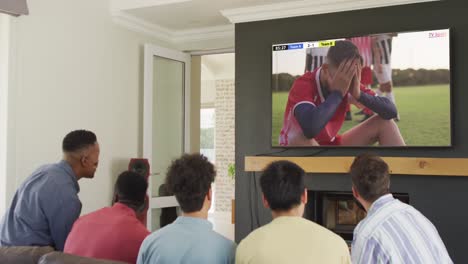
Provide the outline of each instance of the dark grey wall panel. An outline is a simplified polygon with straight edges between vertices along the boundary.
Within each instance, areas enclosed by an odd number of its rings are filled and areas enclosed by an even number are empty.
[[[384,156],[443,157],[468,157],[468,68],[468,4],[463,0],[447,0],[438,2],[363,10],[330,14],[237,24],[236,29],[236,191],[236,241],[238,242],[257,227],[272,220],[269,212],[262,207],[258,183],[253,182],[261,175],[243,172],[245,156],[269,153],[282,150],[270,147],[271,123],[271,44],[278,43],[323,39],[384,32],[424,30],[439,28],[451,28],[452,52],[451,65],[452,63],[453,139],[454,147],[437,149],[426,148],[404,149],[372,149],[377,153]],[[439,177],[395,175],[392,179],[392,191],[410,193],[410,203],[428,217],[437,227],[455,263],[468,263],[468,255],[464,252],[468,247],[468,209],[468,177]],[[351,183],[347,175],[307,175],[307,188],[319,190],[350,190]],[[370,149],[348,148],[350,149],[329,149],[317,155],[323,156],[353,156]],[[319,149],[293,149],[277,154],[284,156],[306,156],[315,154]]]

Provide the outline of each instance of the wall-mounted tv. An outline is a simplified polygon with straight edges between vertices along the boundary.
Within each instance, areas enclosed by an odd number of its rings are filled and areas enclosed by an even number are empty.
[[[322,40],[277,44],[272,45],[272,147],[327,147],[331,146],[360,147],[371,146],[394,147],[447,147],[452,145],[451,126],[450,29],[439,29],[435,30],[412,32],[395,32]]]

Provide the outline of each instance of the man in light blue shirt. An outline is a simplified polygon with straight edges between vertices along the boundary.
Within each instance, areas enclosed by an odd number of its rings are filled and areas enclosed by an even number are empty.
[[[212,196],[211,184],[214,182],[215,174],[214,166],[203,156],[199,154],[186,154],[174,161],[169,168],[166,179],[166,185],[170,193],[174,194],[183,212],[182,216],[178,217],[175,222],[153,233],[145,239],[140,249],[137,264],[183,264],[187,263],[214,264],[234,263],[236,244],[213,231],[213,226],[208,220],[208,211],[211,206]]]
[[[355,229],[351,252],[352,262],[361,264],[374,263],[410,264],[414,263],[435,264],[449,264],[453,263],[434,225],[415,208],[396,199],[389,192],[390,178],[388,165],[379,157],[372,155],[365,154],[357,157],[353,163],[350,172],[353,185],[352,190],[355,197],[367,211],[367,215],[358,225]]]
[[[65,241],[75,221],[79,216],[81,211],[81,203],[78,197],[79,187],[78,182],[79,178],[93,178],[98,164],[99,152],[99,144],[94,133],[86,130],[75,130],[65,136],[62,146],[64,159],[56,164],[44,165],[32,173],[20,186],[17,190],[10,206],[0,223],[0,246],[53,246],[56,250],[63,251]]]

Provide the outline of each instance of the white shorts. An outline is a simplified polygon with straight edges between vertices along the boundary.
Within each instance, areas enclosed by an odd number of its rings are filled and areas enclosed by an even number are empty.
[[[374,67],[374,73],[380,85],[381,84],[387,83],[391,81],[392,81],[392,70],[391,65],[387,64],[383,64],[381,65],[382,69],[382,71],[380,74]]]

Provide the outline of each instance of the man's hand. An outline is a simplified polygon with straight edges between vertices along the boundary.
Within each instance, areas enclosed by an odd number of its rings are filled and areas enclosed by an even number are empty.
[[[350,90],[350,94],[357,100],[359,100],[361,91],[360,88],[361,82],[361,78],[362,66],[360,62],[354,62],[356,63],[355,68],[355,74],[353,77]]]
[[[330,90],[331,91],[338,91],[342,94],[343,98],[347,93],[349,89],[351,82],[352,79],[355,73],[355,65],[357,62],[357,60],[350,59],[342,62],[340,64],[333,78],[329,76],[327,77]]]

